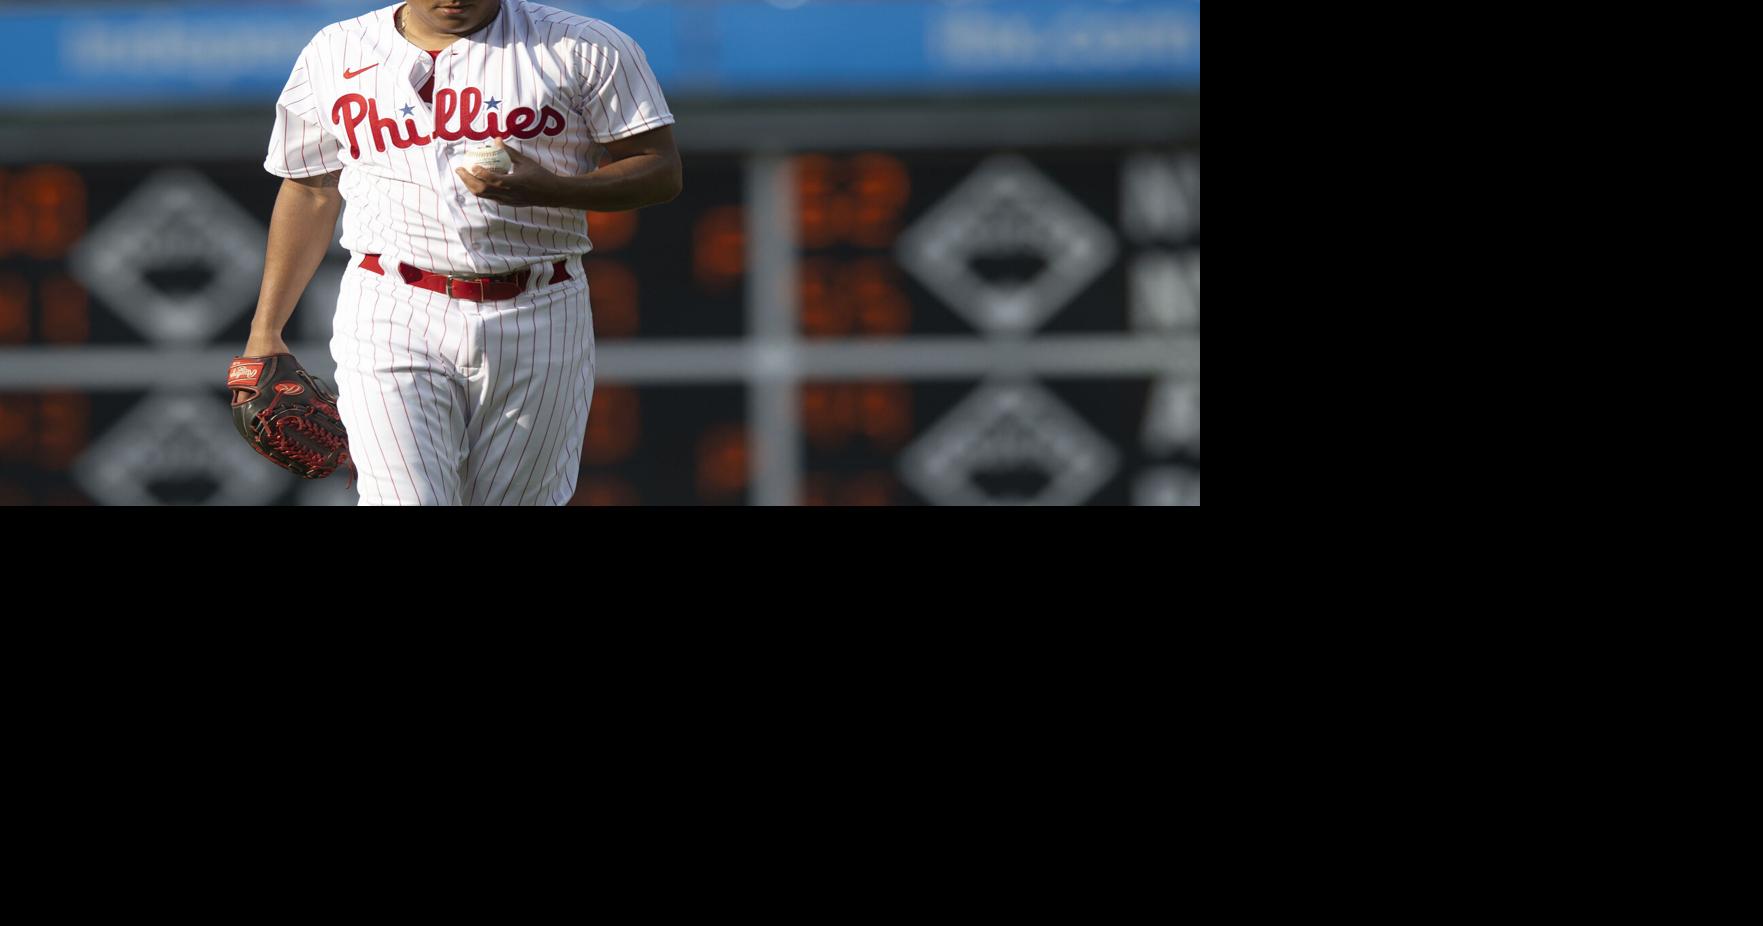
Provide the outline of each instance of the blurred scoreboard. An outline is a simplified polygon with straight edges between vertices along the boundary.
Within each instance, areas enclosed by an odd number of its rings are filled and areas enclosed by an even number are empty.
[[[1191,147],[806,153],[774,158],[687,153],[686,192],[674,203],[633,213],[589,215],[595,251],[586,258],[600,361],[576,504],[1199,504],[1199,150]],[[254,162],[17,164],[0,167],[0,504],[353,504],[340,479],[305,484],[260,461],[232,431],[221,372],[248,335],[277,181]],[[327,371],[330,312],[347,255],[334,246],[287,331],[287,341],[308,366]]]

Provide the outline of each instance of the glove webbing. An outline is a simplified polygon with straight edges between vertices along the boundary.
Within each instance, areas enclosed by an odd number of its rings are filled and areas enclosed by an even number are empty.
[[[259,413],[258,423],[263,433],[262,441],[266,446],[314,471],[322,468],[329,459],[336,456],[338,466],[353,463],[348,458],[345,440],[329,430],[313,425],[308,418],[310,412],[298,414],[277,414],[279,409],[271,408]],[[303,441],[289,435],[290,431],[306,439]]]

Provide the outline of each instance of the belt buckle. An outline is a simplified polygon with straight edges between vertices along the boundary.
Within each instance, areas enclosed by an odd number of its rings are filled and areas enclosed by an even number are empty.
[[[482,277],[462,277],[447,273],[446,278],[449,283],[449,296],[454,296],[452,283],[464,282],[478,286],[477,302],[485,301],[485,292],[484,287],[486,280]]]

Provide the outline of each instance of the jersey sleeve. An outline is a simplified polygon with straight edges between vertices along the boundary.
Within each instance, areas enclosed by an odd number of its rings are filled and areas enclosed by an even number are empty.
[[[598,143],[612,142],[675,123],[659,84],[640,46],[626,34],[602,22],[597,22],[586,33],[580,48],[585,59],[583,63],[584,85],[582,113],[588,121],[591,139]]]
[[[343,170],[340,142],[323,127],[318,109],[318,87],[311,65],[311,48],[310,44],[301,54],[275,106],[275,119],[264,167],[270,173],[287,178],[305,178]]]

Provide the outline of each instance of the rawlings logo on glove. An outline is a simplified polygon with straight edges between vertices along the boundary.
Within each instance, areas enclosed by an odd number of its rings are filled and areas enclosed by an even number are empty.
[[[276,354],[268,357],[235,357],[229,369],[227,384],[233,391],[232,412],[236,427],[249,445],[263,457],[306,479],[326,478],[342,466],[351,466],[347,443],[347,434],[336,406],[336,396],[323,381],[304,370],[291,354]]]

